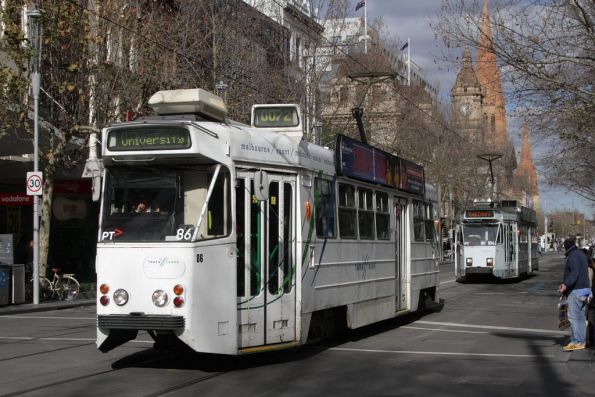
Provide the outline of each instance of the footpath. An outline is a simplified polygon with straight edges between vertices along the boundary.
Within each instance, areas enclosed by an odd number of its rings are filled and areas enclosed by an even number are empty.
[[[38,304],[29,303],[0,306],[0,316],[5,315],[21,314],[66,309],[87,306],[94,306],[96,303],[96,297],[95,292],[81,292],[75,300],[66,301],[54,300],[41,302]]]

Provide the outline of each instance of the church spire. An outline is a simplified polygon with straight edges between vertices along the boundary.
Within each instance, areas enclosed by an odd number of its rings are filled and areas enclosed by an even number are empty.
[[[534,209],[539,210],[540,208],[540,203],[537,179],[536,169],[533,162],[530,144],[529,141],[529,133],[527,124],[523,125],[522,142],[519,165],[515,173],[515,178],[516,180],[519,198],[522,198],[522,193],[530,197]]]
[[[506,119],[499,68],[496,63],[490,23],[489,13],[488,0],[484,0],[480,28],[480,34],[477,52],[476,75],[484,93],[485,141],[490,143],[491,149],[498,152],[502,152],[507,144],[508,140],[506,124]]]

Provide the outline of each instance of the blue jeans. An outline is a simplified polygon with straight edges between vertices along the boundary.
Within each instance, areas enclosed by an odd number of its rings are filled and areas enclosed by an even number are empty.
[[[579,296],[572,290],[567,299],[568,301],[568,316],[571,326],[572,335],[570,343],[577,344],[584,344],[586,340],[586,314],[587,296]]]

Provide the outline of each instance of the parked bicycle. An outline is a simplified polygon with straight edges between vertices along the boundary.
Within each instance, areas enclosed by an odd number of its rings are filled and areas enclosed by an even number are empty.
[[[39,300],[41,301],[56,298],[60,300],[73,300],[78,297],[80,290],[80,285],[74,276],[74,274],[58,274],[61,269],[59,268],[52,268],[53,278],[51,281],[46,277],[42,276],[39,277]],[[26,294],[26,298],[28,301],[32,301],[33,295],[33,278],[27,283]]]

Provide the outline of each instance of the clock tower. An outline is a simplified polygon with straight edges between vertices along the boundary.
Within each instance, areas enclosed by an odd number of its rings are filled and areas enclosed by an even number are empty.
[[[482,121],[483,92],[476,75],[472,63],[471,54],[468,48],[466,48],[463,55],[461,68],[457,76],[455,84],[451,90],[451,100],[453,108],[453,118],[458,130],[465,134],[469,141],[479,144],[483,144]]]

